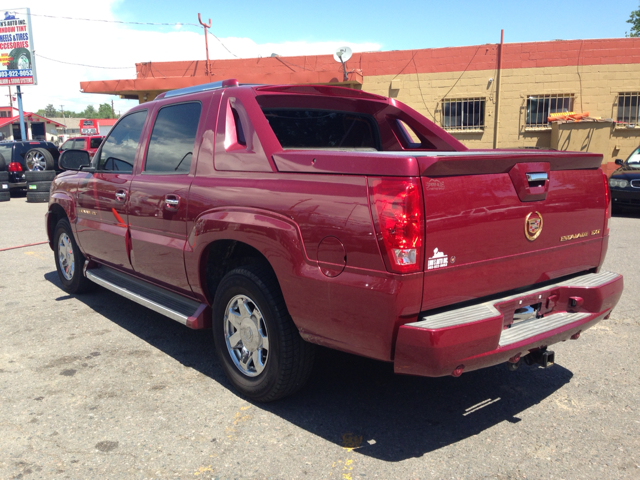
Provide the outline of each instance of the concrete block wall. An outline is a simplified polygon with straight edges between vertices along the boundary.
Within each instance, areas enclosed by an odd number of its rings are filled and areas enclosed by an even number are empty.
[[[587,65],[569,65],[503,69],[501,73],[497,148],[518,148],[529,147],[552,148],[551,127],[544,129],[525,128],[527,97],[533,95],[558,94],[574,94],[573,112],[589,112],[590,116],[614,120],[605,126],[597,126],[598,132],[604,127],[607,131],[608,142],[585,143],[584,147],[603,155],[607,171],[613,171],[615,158],[624,158],[640,144],[640,126],[632,129],[616,125],[618,94],[622,92],[640,92],[640,63],[606,63]],[[480,131],[460,132],[450,131],[456,138],[470,148],[493,148],[496,106],[497,69],[485,69],[481,70],[422,73],[418,72],[395,75],[364,75],[362,89],[369,92],[393,97],[407,104],[437,124],[442,125],[442,98],[457,99],[481,97],[485,99],[485,125]]]
[[[497,143],[498,148],[516,148],[529,147],[552,148],[551,129],[526,129],[525,122],[527,97],[531,95],[558,94],[574,94],[573,111],[578,112],[589,112],[590,116],[616,120],[617,114],[617,100],[619,92],[640,92],[640,64],[615,64],[606,65],[571,66],[506,69],[501,73],[500,110]],[[442,125],[442,98],[454,99],[479,97],[485,99],[485,125],[481,131],[450,132],[458,139],[470,148],[492,148],[494,139],[494,124],[496,112],[497,69],[460,72],[413,73],[394,75],[365,76],[361,89],[368,92],[392,97],[407,104],[437,124]],[[604,163],[611,163],[617,158],[625,157],[640,144],[640,128],[616,128],[614,123],[608,123],[609,128],[608,141],[604,147],[601,142],[591,146],[604,155]]]

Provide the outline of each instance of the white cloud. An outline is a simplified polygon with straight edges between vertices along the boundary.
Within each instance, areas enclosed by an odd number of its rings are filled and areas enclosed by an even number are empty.
[[[133,25],[113,23],[48,18],[44,16],[87,18],[103,20],[117,20],[110,9],[117,0],[105,0],[98,2],[89,2],[77,0],[65,0],[58,2],[31,0],[33,40],[38,77],[38,86],[22,86],[24,107],[28,111],[35,111],[52,103],[58,110],[62,104],[66,110],[83,111],[89,103],[97,109],[100,103],[110,103],[113,99],[116,112],[124,112],[136,104],[134,100],[122,100],[115,96],[87,94],[79,92],[81,81],[135,78],[135,63],[205,59],[205,51],[202,29],[187,25],[155,27],[153,31],[135,30]],[[230,51],[241,58],[267,57],[274,53],[284,56],[330,54],[338,47],[348,44],[355,52],[380,50],[380,45],[373,43],[353,43],[338,41],[312,42],[298,41],[259,44],[249,38],[220,38]],[[210,59],[227,59],[233,57],[214,37],[208,36]],[[102,69],[59,63],[48,59],[71,63],[105,67],[129,67],[124,69]]]

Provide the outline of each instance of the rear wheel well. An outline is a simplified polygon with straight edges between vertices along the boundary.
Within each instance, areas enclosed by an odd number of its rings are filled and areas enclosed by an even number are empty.
[[[204,276],[206,283],[204,290],[208,297],[209,303],[212,306],[214,300],[217,288],[223,278],[229,271],[242,266],[257,265],[261,265],[272,271],[275,278],[275,273],[266,257],[256,249],[247,244],[233,240],[218,240],[209,245],[203,262]]]

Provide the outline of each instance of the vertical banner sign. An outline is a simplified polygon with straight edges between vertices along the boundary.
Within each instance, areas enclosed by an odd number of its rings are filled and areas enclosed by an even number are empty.
[[[31,26],[30,8],[17,8],[15,9],[0,9],[0,85],[37,85],[37,78],[35,64],[33,40]]]

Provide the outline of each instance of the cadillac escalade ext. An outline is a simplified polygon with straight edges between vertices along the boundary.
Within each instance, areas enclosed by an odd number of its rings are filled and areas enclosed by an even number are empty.
[[[548,367],[555,359],[548,346],[577,336],[610,315],[622,292],[622,276],[600,270],[607,248],[611,205],[601,155],[537,150],[470,150],[446,132],[399,101],[351,89],[326,86],[241,86],[235,79],[163,93],[153,101],[136,106],[118,121],[91,161],[87,152],[68,150],[61,156],[61,166],[68,170],[53,181],[46,226],[61,284],[68,293],[80,293],[95,283],[194,329],[211,327],[218,359],[235,388],[256,401],[270,401],[295,392],[310,375],[316,344],[392,363],[397,373],[427,376],[454,375],[501,363],[517,368],[523,361]]]

